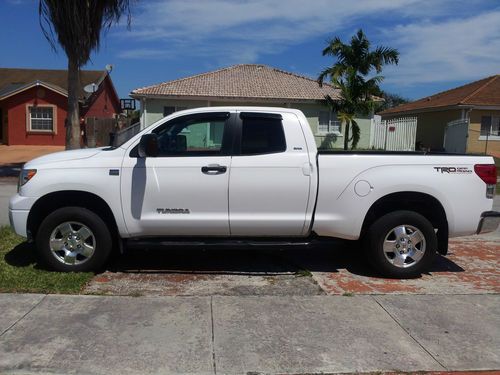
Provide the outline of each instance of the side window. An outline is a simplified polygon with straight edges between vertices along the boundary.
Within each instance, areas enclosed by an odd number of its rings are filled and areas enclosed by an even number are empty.
[[[286,151],[286,142],[281,119],[264,117],[244,117],[242,120],[241,147],[241,155],[251,155],[277,153]]]
[[[158,135],[159,156],[205,156],[218,155],[222,154],[222,147],[226,124],[226,120],[220,117],[192,118],[186,117],[171,121],[153,131]]]

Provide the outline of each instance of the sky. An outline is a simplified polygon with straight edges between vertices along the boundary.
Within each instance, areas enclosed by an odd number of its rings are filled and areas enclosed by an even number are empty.
[[[478,79],[500,73],[500,0],[189,0],[132,0],[132,20],[130,30],[123,23],[113,26],[102,38],[100,49],[92,54],[91,60],[83,69],[103,69],[108,63],[113,65],[112,78],[120,97],[126,98],[132,89],[209,71],[235,64],[249,63],[264,64],[313,78],[324,68],[334,63],[333,57],[323,57],[321,52],[331,38],[338,36],[347,43],[358,28],[362,28],[374,47],[380,45],[395,48],[400,52],[399,65],[386,67],[382,74],[385,78],[381,86],[386,91],[412,99],[418,99]],[[38,18],[38,0],[0,0],[0,67],[66,69],[67,60],[63,50],[53,51],[41,31]]]

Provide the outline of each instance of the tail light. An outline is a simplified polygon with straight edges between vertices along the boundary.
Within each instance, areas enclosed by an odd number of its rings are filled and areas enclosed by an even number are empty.
[[[494,198],[497,180],[497,170],[495,164],[475,164],[474,169],[475,173],[485,182],[487,186],[486,193],[486,197],[491,199]]]

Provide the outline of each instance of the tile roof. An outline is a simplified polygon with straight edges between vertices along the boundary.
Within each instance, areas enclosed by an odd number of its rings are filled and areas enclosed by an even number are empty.
[[[5,94],[18,88],[26,86],[37,81],[46,83],[52,86],[60,88],[67,92],[67,70],[28,69],[8,68],[0,68],[0,93]],[[84,86],[93,82],[98,83],[104,78],[107,73],[106,71],[88,70],[81,70],[81,85],[82,89],[80,93],[81,98],[88,96],[83,90]]]
[[[460,106],[458,105],[469,106],[500,106],[500,75],[495,75],[477,81],[430,96],[383,111],[378,114],[383,115],[387,115],[408,112],[417,112],[428,109],[436,109],[441,107]]]
[[[136,89],[131,92],[131,97],[169,97],[173,96],[198,97],[261,99],[317,100],[322,100],[327,95],[338,99],[338,91],[328,84],[324,84],[321,88],[315,80],[271,67],[265,65],[249,64],[240,64],[201,74]]]

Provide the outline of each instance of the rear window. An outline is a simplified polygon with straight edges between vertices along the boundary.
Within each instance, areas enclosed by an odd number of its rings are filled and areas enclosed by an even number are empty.
[[[241,155],[251,155],[277,153],[286,151],[286,142],[281,119],[261,117],[247,117],[242,119],[241,151]]]

